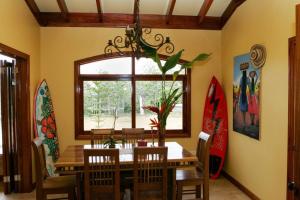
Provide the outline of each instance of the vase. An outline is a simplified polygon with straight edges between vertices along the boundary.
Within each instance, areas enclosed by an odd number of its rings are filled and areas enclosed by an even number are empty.
[[[166,128],[164,127],[160,127],[160,129],[158,131],[158,146],[165,146],[165,138]]]

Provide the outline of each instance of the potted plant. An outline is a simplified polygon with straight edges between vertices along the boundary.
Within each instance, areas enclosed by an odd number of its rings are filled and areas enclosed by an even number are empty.
[[[156,49],[151,47],[147,45],[141,41],[141,46],[144,52],[145,56],[152,59],[156,63],[158,67],[161,72],[162,78],[161,97],[159,101],[154,104],[156,105],[144,106],[143,108],[157,114],[157,118],[151,119],[150,126],[157,128],[158,132],[158,136],[160,145],[164,144],[166,129],[167,118],[172,111],[176,104],[178,99],[180,98],[183,93],[179,88],[174,88],[174,84],[178,76],[182,70],[188,69],[192,68],[193,64],[198,61],[203,61],[209,58],[210,54],[202,53],[195,57],[192,61],[184,63],[180,63],[181,67],[178,71],[176,71],[172,74],[173,78],[172,84],[170,89],[166,89],[166,76],[167,72],[175,67],[179,62],[182,54],[184,50],[181,50],[177,53],[167,58],[165,63],[166,64],[162,65],[159,55]]]
[[[118,140],[114,139],[114,138],[112,134],[103,142],[105,143],[103,143],[105,147],[111,148],[115,148]]]

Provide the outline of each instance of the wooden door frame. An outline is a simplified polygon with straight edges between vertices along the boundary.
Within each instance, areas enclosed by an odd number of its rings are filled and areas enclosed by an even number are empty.
[[[296,34],[295,41],[294,52],[291,52],[292,46],[291,44],[293,39],[290,39],[289,52],[289,62],[290,66],[289,73],[289,97],[288,132],[289,130],[288,137],[288,172],[287,176],[288,180],[287,184],[291,183],[290,186],[291,192],[287,189],[287,200],[300,200],[300,138],[300,123],[296,123],[300,118],[300,3],[296,7]],[[292,57],[294,53],[294,59]]]
[[[17,132],[20,133],[17,141],[19,144],[19,151],[18,153],[19,163],[18,163],[20,171],[21,178],[20,183],[20,192],[30,192],[33,190],[32,177],[32,160],[31,141],[32,137],[31,132],[31,125],[30,102],[30,57],[29,55],[10,47],[0,43],[0,53],[11,57],[15,58],[19,66],[19,73],[21,74],[19,78],[19,83],[17,86],[17,91],[18,101],[22,103],[17,104],[18,116],[17,121],[18,125],[17,128]]]
[[[287,166],[287,183],[294,181],[294,161],[295,141],[295,106],[294,108],[295,102],[295,83],[294,79],[296,75],[295,72],[295,65],[296,41],[296,37],[293,37],[288,39],[289,47],[289,66],[288,97],[288,152],[287,157],[288,161]],[[293,200],[294,198],[293,192],[291,192],[287,187],[287,200]]]

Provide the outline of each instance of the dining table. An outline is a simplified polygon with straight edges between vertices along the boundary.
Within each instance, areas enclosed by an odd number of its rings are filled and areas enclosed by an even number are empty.
[[[176,195],[176,190],[175,192],[176,184],[176,168],[189,167],[194,166],[197,161],[198,160],[196,156],[184,148],[176,142],[165,142],[164,146],[168,147],[168,154],[167,158],[168,168],[168,199],[175,199]],[[69,145],[60,155],[58,159],[55,164],[56,172],[61,175],[76,174],[78,180],[82,176],[84,169],[84,149],[103,148],[107,147],[103,145],[92,145],[88,144],[86,145]],[[129,143],[124,143],[122,144],[116,144],[116,147],[114,147],[119,149],[120,171],[133,171],[133,151],[136,145]],[[152,142],[147,144],[148,147],[154,147],[159,145],[155,141],[153,144]]]

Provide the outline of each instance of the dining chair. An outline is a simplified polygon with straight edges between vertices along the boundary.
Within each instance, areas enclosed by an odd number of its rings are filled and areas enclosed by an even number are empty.
[[[68,198],[66,199],[75,199],[76,197],[75,192],[76,180],[76,176],[71,175],[67,176],[58,176],[50,177],[47,170],[46,166],[45,151],[44,146],[41,139],[38,137],[34,139],[33,138],[32,144],[34,155],[35,162],[36,182],[36,199],[41,200],[45,200],[47,199],[47,195],[56,194],[68,194]]]
[[[133,198],[134,200],[141,199],[149,199],[153,200],[156,199],[160,199],[167,200],[167,151],[168,151],[167,147],[135,147],[134,150],[134,179]]]
[[[84,192],[85,200],[104,199],[111,199],[120,200],[120,170],[119,153],[119,149],[84,149]]]
[[[204,132],[200,132],[197,146],[197,150],[196,154],[198,158],[198,161],[197,166],[191,169],[177,169],[176,172],[177,199],[180,200],[182,199],[182,195],[186,193],[187,194],[191,194],[190,191],[183,191],[183,186],[196,186],[195,190],[196,198],[201,198],[201,191],[203,191],[203,200],[208,200],[209,198],[209,155],[212,138],[212,136]]]
[[[114,134],[114,129],[91,129],[91,145],[100,145],[104,143],[107,138],[108,140],[109,136]]]
[[[137,142],[137,140],[142,139],[144,136],[144,128],[123,128],[122,131],[122,137],[125,142],[131,144],[136,144]]]

